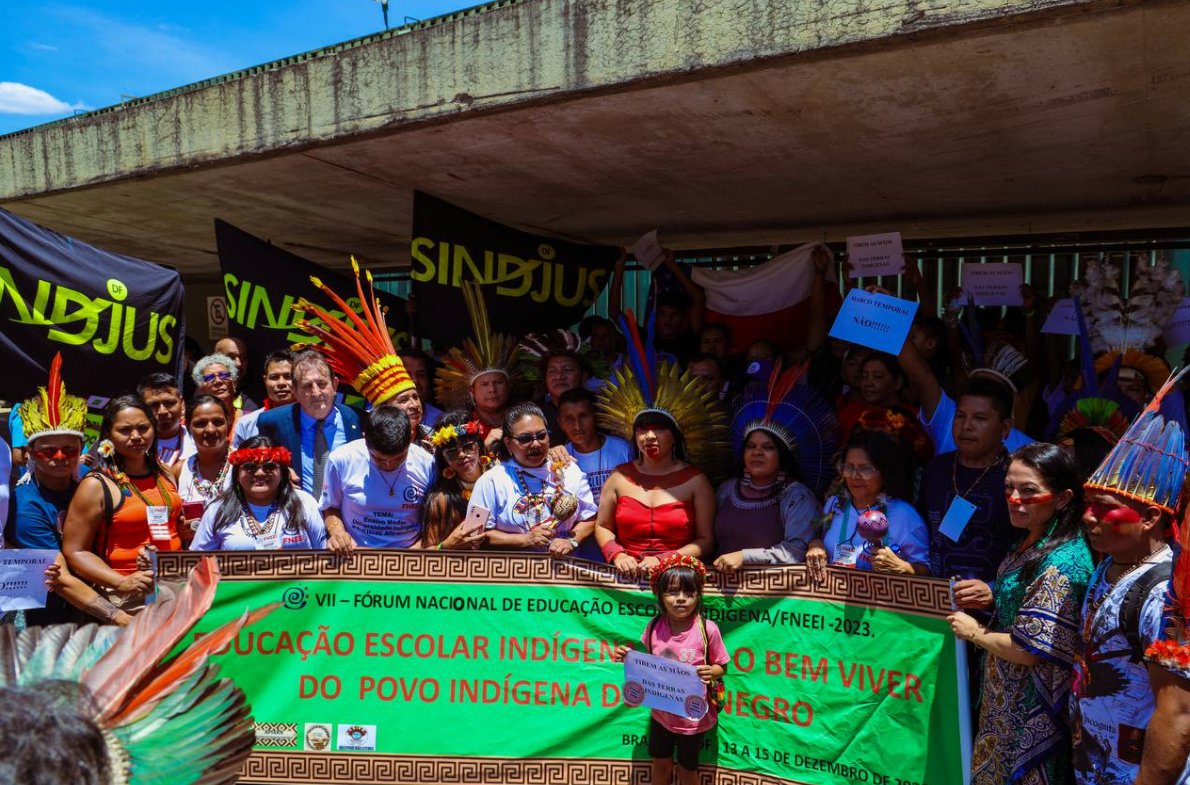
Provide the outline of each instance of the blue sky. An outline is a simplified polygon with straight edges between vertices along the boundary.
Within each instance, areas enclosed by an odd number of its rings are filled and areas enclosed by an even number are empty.
[[[209,0],[197,3],[168,3],[139,0],[110,0],[106,2],[20,3],[16,0],[1,0],[0,23],[0,135],[68,116],[77,108],[92,109],[119,103],[122,95],[141,96],[383,30],[380,4],[374,0]],[[477,4],[480,0],[390,0],[389,24],[399,27],[406,15],[422,20]]]

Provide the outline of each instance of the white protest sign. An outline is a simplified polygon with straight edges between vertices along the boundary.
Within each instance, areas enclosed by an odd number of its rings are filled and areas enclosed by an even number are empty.
[[[630,650],[625,659],[625,680],[622,693],[624,702],[629,705],[643,705],[695,720],[700,719],[707,713],[709,707],[706,697],[706,686],[699,677],[694,666],[666,658]]]
[[[47,594],[44,571],[47,567],[55,562],[58,550],[14,549],[12,550],[0,550],[0,612],[41,608],[45,607]]]
[[[1004,263],[986,264],[975,262],[964,262],[961,271],[961,286],[963,291],[972,294],[975,305],[986,306],[1022,306],[1023,302],[1020,287],[1023,282],[1023,269],[1019,263]]]
[[[631,250],[637,262],[650,271],[657,269],[662,263],[664,259],[664,250],[660,242],[657,229],[640,237],[633,245]]]
[[[849,269],[849,278],[858,278],[867,276],[896,275],[903,272],[904,266],[902,237],[899,232],[846,237]]]
[[[1041,330],[1041,333],[1073,336],[1079,334],[1079,326],[1073,298],[1066,298],[1055,302]]]
[[[1165,327],[1164,336],[1164,342],[1168,347],[1190,342],[1190,298],[1184,298],[1173,316]]]

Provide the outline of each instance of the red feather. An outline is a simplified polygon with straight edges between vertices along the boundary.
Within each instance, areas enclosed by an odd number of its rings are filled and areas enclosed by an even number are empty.
[[[632,309],[626,309],[625,313],[627,326],[630,333],[629,339],[631,340],[639,358],[646,378],[644,380],[646,389],[655,393],[655,388],[652,377],[652,370],[649,366],[648,356],[644,344],[640,338],[638,326]]]
[[[807,361],[790,368],[778,379],[782,363],[779,359],[770,377],[769,386],[768,402],[764,418],[766,422],[771,420],[772,415],[776,407],[788,394],[806,372],[810,363]]]
[[[62,357],[60,351],[55,355],[50,367],[49,378],[46,389],[47,393],[46,406],[46,419],[52,430],[58,428],[60,424],[61,413],[60,408],[61,396],[64,388],[64,384],[61,378]]]

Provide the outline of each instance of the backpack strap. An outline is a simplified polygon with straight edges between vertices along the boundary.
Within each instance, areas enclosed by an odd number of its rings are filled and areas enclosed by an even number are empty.
[[[709,640],[705,618],[700,612],[698,615],[698,622],[704,647],[704,664],[710,665],[709,658]]]
[[[1129,645],[1130,661],[1136,663],[1142,661],[1144,648],[1140,639],[1140,616],[1145,602],[1154,587],[1161,583],[1166,583],[1170,580],[1173,570],[1173,562],[1156,564],[1139,577],[1128,590],[1120,606],[1118,622]]]
[[[653,633],[656,625],[659,620],[660,616],[656,616],[650,620],[646,628],[645,643],[648,654],[653,654]]]

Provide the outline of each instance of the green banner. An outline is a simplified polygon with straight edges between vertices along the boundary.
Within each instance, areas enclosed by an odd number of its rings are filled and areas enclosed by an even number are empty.
[[[280,601],[282,607],[247,630],[216,660],[247,694],[257,725],[257,746],[242,781],[268,783],[558,783],[635,781],[632,770],[647,766],[648,709],[627,707],[619,700],[624,667],[609,660],[617,643],[638,642],[657,605],[648,590],[619,581],[608,566],[532,554],[463,555],[436,552],[358,551],[346,562],[323,552],[217,554],[223,575],[214,606],[194,632],[198,636],[250,608]],[[712,573],[705,597],[708,617],[719,625],[732,660],[727,674],[727,705],[703,744],[702,763],[719,783],[786,782],[814,785],[954,785],[965,781],[961,654],[945,620],[950,609],[945,581],[830,568],[825,586],[813,586],[802,567],[744,570],[733,581]],[[179,581],[200,555],[161,553],[161,578]]]

